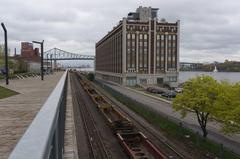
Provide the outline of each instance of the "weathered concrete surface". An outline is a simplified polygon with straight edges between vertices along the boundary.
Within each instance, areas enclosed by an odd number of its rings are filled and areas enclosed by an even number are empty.
[[[2,81],[0,84],[3,86],[13,90],[19,92],[20,94],[7,98],[0,100],[0,159],[4,159],[7,158],[27,128],[31,123],[34,118],[56,85],[63,73],[64,72],[58,72],[51,75],[46,75],[44,81],[40,81],[40,77],[22,79],[20,80],[11,80],[9,86],[5,86],[5,85]]]
[[[77,159],[79,158],[78,155],[76,136],[75,131],[76,131],[74,121],[73,109],[72,98],[72,94],[70,83],[70,77],[68,80],[67,101],[66,104],[66,115],[65,128],[64,145],[64,159]]]

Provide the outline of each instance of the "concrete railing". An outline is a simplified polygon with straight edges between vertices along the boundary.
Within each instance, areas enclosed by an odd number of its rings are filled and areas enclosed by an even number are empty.
[[[22,137],[19,141],[9,157],[9,159],[63,159],[64,141],[65,117],[66,103],[67,83],[68,75],[67,77],[67,70],[63,75],[55,88],[41,109],[38,113],[35,118]]]

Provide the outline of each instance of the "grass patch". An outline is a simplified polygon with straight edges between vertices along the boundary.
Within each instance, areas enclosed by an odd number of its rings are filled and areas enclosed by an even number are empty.
[[[151,109],[145,105],[126,96],[118,92],[111,88],[96,81],[95,82],[115,98],[123,104],[125,105],[138,114],[143,117],[151,123],[155,125],[165,132],[170,138],[174,138],[180,142],[184,143],[192,150],[200,150],[202,155],[210,152],[211,156],[217,157],[216,156],[221,159],[240,159],[240,156],[223,147],[223,145],[216,143],[213,141],[206,138],[203,138],[202,136],[187,128],[183,127],[181,123],[178,123],[169,119],[166,115],[162,114]],[[187,135],[188,137],[185,136]]]
[[[5,88],[1,86],[0,87],[0,99],[6,98],[14,95],[17,95],[18,93],[9,89]]]

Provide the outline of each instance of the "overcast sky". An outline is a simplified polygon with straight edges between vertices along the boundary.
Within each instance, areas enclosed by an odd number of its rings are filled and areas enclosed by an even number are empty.
[[[181,34],[180,47],[180,61],[197,62],[206,62],[230,60],[236,60],[240,61],[240,0],[150,0],[146,1],[136,0],[47,0],[0,0],[0,21],[5,23],[9,33],[9,46],[13,52],[15,46],[20,51],[20,41],[45,40],[45,50],[55,47],[68,51],[82,54],[95,55],[95,43],[116,25],[122,17],[126,17],[128,12],[135,11],[138,6],[151,6],[159,9],[159,18],[164,18],[170,22],[174,22],[179,19],[181,21],[180,30]],[[1,28],[0,33],[0,43],[3,43],[3,33]]]

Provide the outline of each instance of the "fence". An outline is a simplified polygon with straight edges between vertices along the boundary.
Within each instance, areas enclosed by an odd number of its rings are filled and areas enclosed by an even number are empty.
[[[66,101],[67,85],[68,75],[67,77],[67,70],[63,75],[55,88],[31,124],[17,144],[16,146],[10,155],[9,159],[63,159],[64,143],[64,137],[65,121]]]

